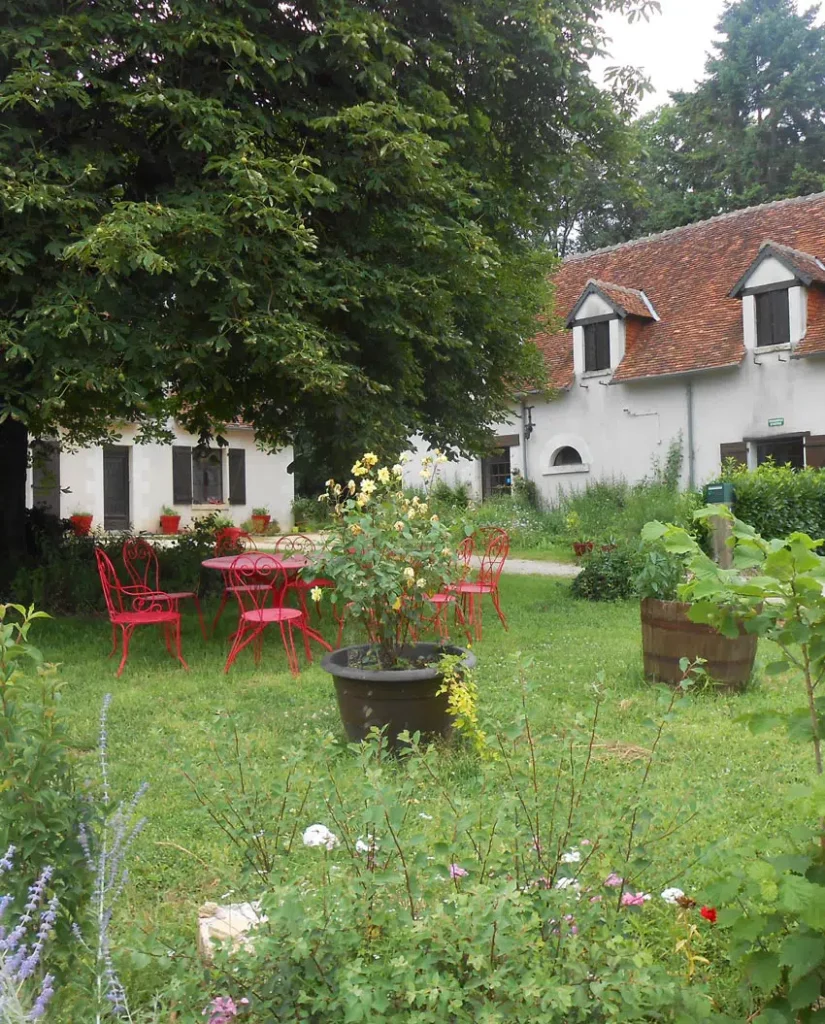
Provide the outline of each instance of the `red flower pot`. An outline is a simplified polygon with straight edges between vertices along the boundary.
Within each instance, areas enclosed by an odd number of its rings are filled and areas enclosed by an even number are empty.
[[[241,539],[244,534],[244,530],[239,527],[222,527],[215,533],[216,542],[229,546],[237,546],[240,550],[241,546]]]
[[[254,528],[256,532],[261,534],[265,532],[271,521],[271,516],[268,514],[253,514],[251,517]]]
[[[87,536],[90,532],[93,519],[93,515],[81,515],[77,514],[70,516],[70,520],[74,534],[77,536]]]
[[[578,559],[593,551],[594,544],[591,540],[587,542],[574,542],[573,545],[575,555]]]
[[[179,515],[160,515],[160,523],[161,533],[165,535],[173,535],[178,534],[181,516]]]

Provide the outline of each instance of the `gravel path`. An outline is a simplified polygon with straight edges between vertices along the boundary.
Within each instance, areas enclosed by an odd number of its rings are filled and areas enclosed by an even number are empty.
[[[535,575],[572,578],[578,575],[581,568],[577,565],[544,560],[514,559],[507,558],[502,572],[520,575]],[[480,564],[480,558],[476,557],[473,561],[477,568]]]

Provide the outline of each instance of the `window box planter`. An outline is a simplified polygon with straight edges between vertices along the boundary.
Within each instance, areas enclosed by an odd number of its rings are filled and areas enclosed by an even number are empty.
[[[684,657],[692,661],[698,658],[705,659],[704,669],[711,678],[732,691],[744,688],[752,673],[757,645],[757,636],[746,634],[740,626],[740,636],[733,638],[726,637],[708,625],[693,622],[687,617],[691,604],[675,601],[664,601],[654,598],[644,598],[641,603],[642,640],[645,676],[650,680],[676,685],[684,678],[679,662]]]
[[[267,514],[252,514],[251,519],[255,532],[261,534],[265,533],[271,521],[271,515]]]
[[[178,533],[181,519],[181,515],[160,515],[160,530],[163,535],[174,535]]]
[[[400,733],[406,730],[411,734],[419,731],[424,738],[447,737],[452,732],[453,721],[449,713],[446,693],[438,695],[443,679],[438,667],[439,654],[443,653],[463,655],[463,665],[470,670],[476,663],[475,655],[459,647],[451,646],[442,647],[434,643],[416,643],[404,649],[403,656],[409,663],[424,662],[424,667],[395,670],[382,670],[361,667],[361,661],[370,648],[366,645],[346,647],[327,653],[320,666],[333,677],[340,714],[348,739],[354,743],[365,739],[372,727],[386,727],[389,747],[395,747]]]
[[[73,531],[76,536],[88,536],[91,530],[93,519],[93,515],[83,514],[74,514],[70,516],[70,521]]]

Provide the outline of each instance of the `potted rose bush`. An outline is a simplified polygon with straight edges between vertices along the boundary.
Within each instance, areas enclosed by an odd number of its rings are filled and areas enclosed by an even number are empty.
[[[321,664],[333,677],[343,722],[350,740],[361,740],[373,726],[386,727],[391,744],[403,730],[430,735],[447,735],[451,726],[442,660],[447,654],[453,674],[457,655],[460,667],[473,667],[475,657],[458,647],[420,641],[433,621],[434,609],[428,597],[444,590],[460,578],[450,531],[431,510],[427,499],[438,459],[446,461],[440,453],[424,459],[425,496],[406,496],[402,487],[402,466],[379,466],[377,456],[369,452],[352,467],[352,478],[345,484],[327,481],[328,491],[319,499],[331,505],[333,523],[320,558],[308,571],[314,576],[333,580],[334,589],[313,591],[314,599],[333,601],[338,615],[361,624],[366,642],[330,652]]]

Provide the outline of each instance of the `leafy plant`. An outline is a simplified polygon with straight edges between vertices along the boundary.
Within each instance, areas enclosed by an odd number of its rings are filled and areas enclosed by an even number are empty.
[[[179,516],[179,512],[174,508],[168,505],[163,505],[161,509],[161,516]]]
[[[633,550],[617,548],[616,550],[594,552],[585,560],[581,571],[573,581],[572,593],[577,597],[593,601],[609,601],[627,599],[635,595],[635,581],[639,566],[639,554]]]
[[[427,596],[441,591],[459,576],[449,529],[417,495],[407,499],[401,486],[402,466],[379,466],[376,454],[366,453],[352,468],[353,478],[345,485],[328,481],[329,493],[321,497],[333,507],[334,523],[317,563],[312,568],[313,575],[332,579],[336,585],[328,599],[347,608],[347,615],[359,621],[371,643],[369,652],[383,669],[396,668],[404,657],[404,648],[413,636],[419,635],[434,612]],[[445,457],[437,453],[424,459],[422,473],[431,486],[437,460]]]
[[[269,511],[268,507],[264,506],[259,506],[252,509],[252,515],[264,516],[269,515]]]
[[[76,917],[89,897],[89,886],[83,868],[83,853],[78,835],[88,813],[76,784],[68,737],[58,711],[62,683],[58,682],[56,666],[45,663],[41,653],[28,638],[34,622],[47,617],[43,612],[17,605],[0,605],[0,849],[14,846],[18,860],[31,878],[47,868],[52,872],[53,885],[68,916]],[[25,883],[20,879],[21,888],[11,894],[20,906],[25,900]],[[34,668],[34,673],[23,671],[26,664]]]
[[[330,524],[330,508],[326,502],[318,502],[316,498],[302,497],[293,499],[292,508],[293,518],[296,528],[324,528]]]
[[[798,684],[804,703],[789,712],[760,711],[745,718],[755,735],[776,727],[783,728],[790,740],[812,744],[813,782],[795,788],[801,816],[781,851],[736,856],[736,867],[711,890],[717,900],[729,905],[719,922],[730,929],[732,954],[743,966],[754,987],[762,994],[763,1012],[755,1019],[765,1024],[821,1021],[825,984],[825,780],[822,745],[825,734],[825,698],[821,691],[825,670],[825,561],[816,553],[823,543],[799,532],[782,539],[766,540],[723,506],[713,506],[696,514],[702,517],[719,516],[731,523],[734,568],[725,570],[709,559],[683,529],[652,522],[645,532],[688,561],[691,577],[680,589],[680,596],[692,602],[690,616],[694,621],[709,623],[727,635],[737,635],[741,621],[747,630],[775,644],[780,656],[767,667],[768,674],[789,677]]]
[[[684,561],[680,556],[667,551],[660,545],[650,544],[640,557],[640,564],[634,582],[635,593],[642,599],[652,598],[664,601],[677,601],[679,587],[685,580],[685,570]]]
[[[825,471],[811,468],[796,471],[789,466],[778,466],[769,460],[750,472],[730,459],[723,471],[721,479],[732,484],[734,489],[736,514],[739,519],[752,525],[759,534],[767,538],[784,537],[796,531],[803,532],[815,537],[825,536]]]

